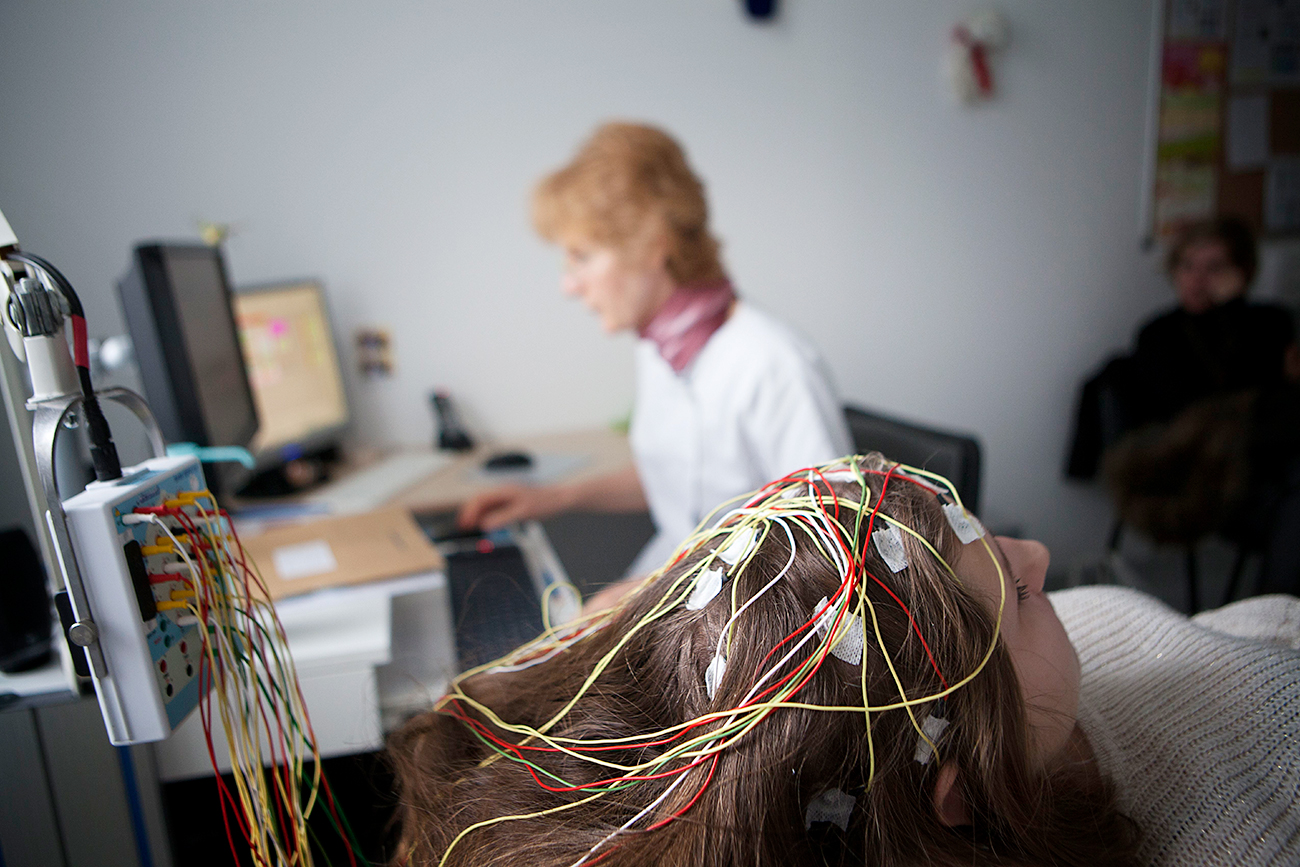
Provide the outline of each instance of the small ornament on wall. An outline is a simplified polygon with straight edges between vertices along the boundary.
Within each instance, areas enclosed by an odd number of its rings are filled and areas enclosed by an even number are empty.
[[[366,378],[373,379],[391,377],[394,368],[391,336],[386,328],[369,326],[356,329],[354,336],[357,362],[360,373]]]
[[[953,95],[959,102],[970,105],[990,99],[996,93],[991,60],[991,56],[1007,46],[1010,40],[1010,28],[1006,17],[996,9],[988,8],[970,15],[954,27],[944,62],[944,74]]]
[[[217,247],[222,245],[231,237],[237,234],[239,228],[236,224],[215,222],[197,219],[195,223],[202,241],[209,246]]]

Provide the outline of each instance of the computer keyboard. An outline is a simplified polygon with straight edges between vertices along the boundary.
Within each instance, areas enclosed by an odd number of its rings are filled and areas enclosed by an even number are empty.
[[[389,456],[371,465],[321,487],[304,498],[305,503],[326,506],[332,513],[341,514],[358,513],[372,510],[390,500],[395,496],[450,463],[452,458],[444,454],[430,451],[402,451]]]
[[[455,639],[460,672],[499,658],[520,645],[537,637],[543,630],[542,611],[536,590],[523,555],[516,545],[505,545],[488,549],[450,554],[447,558],[447,571],[455,629]]]

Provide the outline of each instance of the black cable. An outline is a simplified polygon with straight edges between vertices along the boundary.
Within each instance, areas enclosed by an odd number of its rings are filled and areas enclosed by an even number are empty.
[[[68,302],[71,315],[84,318],[84,309],[77,294],[67,279],[51,263],[39,256],[28,253],[15,251],[10,253],[7,258],[33,266],[45,272],[55,283]]]
[[[42,271],[54,282],[66,301],[73,321],[74,341],[74,362],[77,370],[91,445],[91,455],[97,480],[108,481],[122,477],[120,462],[109,426],[96,396],[91,379],[87,354],[84,309],[79,297],[68,280],[50,263],[37,255],[21,252],[10,252],[8,258]]]

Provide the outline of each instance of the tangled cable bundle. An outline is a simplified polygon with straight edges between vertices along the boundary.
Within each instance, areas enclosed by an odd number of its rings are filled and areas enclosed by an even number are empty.
[[[457,722],[458,745],[428,720],[415,722],[397,738],[397,751],[411,754],[429,776],[455,778],[448,795],[408,783],[402,795],[410,810],[449,810],[469,820],[446,840],[407,830],[403,859],[412,863],[493,863],[494,838],[514,825],[533,829],[539,864],[599,827],[602,831],[570,863],[576,867],[630,854],[661,830],[688,824],[703,799],[761,799],[767,784],[727,770],[729,758],[743,765],[749,753],[770,752],[760,743],[796,744],[835,724],[852,727],[853,755],[826,756],[817,769],[801,758],[797,830],[825,823],[846,829],[858,799],[871,798],[878,766],[907,764],[918,781],[942,747],[950,702],[982,671],[996,650],[1006,582],[990,629],[958,608],[917,618],[911,607],[916,596],[908,566],[931,557],[944,581],[961,583],[942,551],[979,541],[1003,574],[982,527],[945,478],[873,456],[849,458],[782,477],[740,502],[724,504],[621,607],[540,637],[502,659],[461,675],[434,711]],[[982,653],[965,670],[953,668],[933,644],[938,629],[975,635]],[[912,526],[919,511],[883,512],[892,486],[913,486],[928,506],[923,527]],[[531,797],[518,812],[498,782],[521,773],[532,779]],[[771,806],[775,823],[789,804]]]
[[[181,625],[204,624],[202,653],[199,664],[199,710],[210,759],[217,766],[214,733],[224,732],[234,783],[234,792],[219,774],[216,778],[227,837],[237,860],[236,834],[243,839],[256,867],[309,867],[313,862],[313,832],[307,820],[323,807],[329,824],[341,838],[352,866],[361,860],[353,834],[328,785],[283,628],[262,579],[231,526],[227,513],[218,507],[210,491],[186,492],[160,506],[136,508],[123,522],[154,524],[159,534],[145,553],[175,554],[180,560],[148,578],[151,583],[171,586],[170,599],[156,604]]]

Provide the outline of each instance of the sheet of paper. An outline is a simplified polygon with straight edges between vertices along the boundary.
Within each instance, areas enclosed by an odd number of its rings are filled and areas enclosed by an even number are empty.
[[[1227,165],[1231,171],[1247,171],[1265,168],[1269,154],[1269,97],[1265,94],[1233,97],[1229,100],[1227,118]]]
[[[332,572],[338,570],[338,563],[328,542],[322,539],[274,548],[272,554],[275,570],[283,580],[294,580]]]

